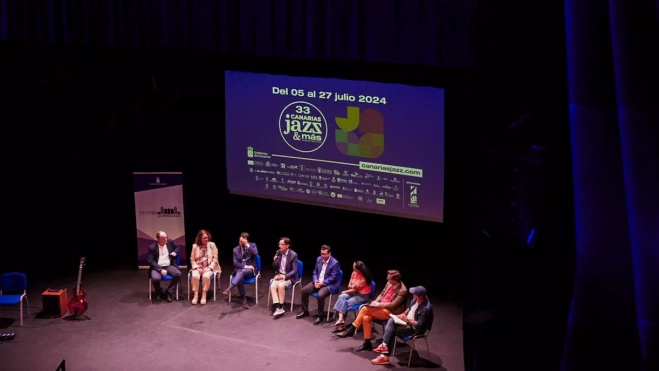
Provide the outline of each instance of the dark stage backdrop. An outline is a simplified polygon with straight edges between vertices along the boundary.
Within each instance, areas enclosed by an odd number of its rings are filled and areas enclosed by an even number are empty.
[[[136,261],[122,261],[135,255],[131,171],[183,170],[185,177],[186,234],[193,235],[199,228],[210,228],[226,262],[239,232],[247,229],[265,251],[273,251],[277,238],[288,234],[303,259],[313,260],[321,243],[332,244],[342,262],[361,257],[353,246],[368,247],[378,276],[395,260],[407,273],[408,284],[422,282],[441,294],[457,291],[460,283],[469,284],[469,309],[497,306],[499,314],[507,312],[504,341],[495,334],[489,345],[502,344],[491,365],[508,369],[554,370],[558,367],[569,302],[565,282],[571,279],[571,217],[564,212],[572,194],[563,191],[570,180],[567,141],[563,84],[565,72],[563,11],[561,1],[540,5],[526,1],[493,2],[489,0],[392,1],[364,2],[356,0],[318,1],[308,0],[286,1],[286,7],[273,7],[274,1],[106,1],[102,3],[0,0],[0,39],[58,47],[36,53],[31,48],[3,48],[3,122],[8,129],[3,150],[8,189],[4,214],[11,217],[0,266],[48,275],[55,270],[75,274],[79,255],[90,255],[90,267],[135,266]],[[309,75],[382,80],[382,75],[402,83],[435,83],[446,88],[446,223],[440,225],[227,196],[224,186],[222,68],[249,68],[265,72],[306,71]],[[484,142],[505,150],[513,132],[508,125],[530,111],[532,126],[545,128],[515,145],[545,144],[549,149],[551,173],[546,176],[543,227],[533,248],[505,238],[480,244],[477,203],[488,204],[474,196],[474,180],[487,162],[497,162],[480,154]],[[112,53],[96,48],[74,48],[70,45],[113,46]],[[510,209],[500,211],[500,223],[510,223]],[[344,61],[388,63],[364,66]],[[182,53],[159,53],[158,49],[174,49]],[[255,211],[249,219],[236,211]],[[432,266],[433,280],[424,279]],[[477,187],[489,187],[485,179]],[[195,54],[202,49],[213,53]]]
[[[79,256],[86,255],[89,269],[135,266],[134,215],[131,173],[135,171],[183,171],[188,246],[199,229],[210,229],[219,247],[222,261],[230,265],[231,249],[242,231],[247,231],[261,248],[266,262],[274,254],[280,236],[290,237],[301,258],[310,265],[318,255],[320,245],[332,245],[345,270],[349,270],[353,260],[360,259],[371,265],[377,277],[384,279],[386,269],[397,268],[404,272],[409,284],[425,284],[441,296],[454,295],[460,288],[463,272],[460,268],[461,254],[467,244],[458,221],[473,215],[469,205],[469,182],[474,170],[469,164],[469,147],[463,145],[471,131],[480,130],[471,118],[477,102],[469,101],[469,85],[462,70],[449,70],[430,79],[427,70],[415,68],[412,73],[399,67],[395,81],[413,83],[423,82],[447,87],[447,120],[456,123],[447,131],[449,159],[457,165],[452,168],[447,164],[447,177],[457,180],[446,187],[447,196],[454,201],[447,203],[445,225],[228,195],[226,188],[224,121],[224,68],[242,67],[275,72],[306,68],[312,77],[335,72],[337,77],[376,79],[377,74],[355,65],[305,67],[293,61],[269,61],[223,57],[209,54],[150,52],[88,48],[83,49],[12,47],[6,46],[11,66],[3,72],[6,93],[11,99],[9,120],[14,128],[18,149],[3,148],[13,159],[10,164],[13,196],[23,204],[12,208],[15,233],[10,236],[12,246],[26,246],[38,240],[38,258],[23,259],[23,249],[9,250],[10,259],[3,260],[3,267],[37,273],[52,272],[51,265],[56,264],[58,274],[75,273]],[[50,241],[46,247],[36,233]],[[32,64],[28,61],[43,61],[48,63]]]
[[[30,149],[21,150],[35,160],[29,166],[17,159],[12,165],[17,195],[25,191],[24,182],[40,188],[19,210],[18,225],[36,213],[49,215],[41,227],[51,230],[50,237],[61,241],[55,250],[89,252],[111,245],[118,253],[102,262],[109,266],[133,248],[122,235],[134,229],[123,221],[129,210],[122,197],[129,188],[125,175],[132,171],[185,171],[187,216],[198,215],[200,219],[187,222],[189,236],[201,227],[234,236],[246,228],[265,246],[274,246],[279,234],[289,234],[301,251],[326,242],[335,243],[338,255],[344,245],[369,247],[386,261],[393,260],[384,252],[413,244],[419,250],[398,264],[416,266],[421,275],[429,270],[417,266],[431,254],[448,282],[460,282],[453,274],[457,249],[447,248],[442,226],[317,209],[227,197],[224,189],[222,68],[254,65],[257,72],[275,59],[300,73],[309,68],[313,74],[360,79],[395,75],[397,82],[422,83],[449,78],[457,82],[447,94],[448,116],[456,117],[446,150],[446,161],[463,162],[455,168],[455,185],[446,184],[445,195],[451,198],[452,186],[467,196],[453,195],[456,214],[448,221],[451,206],[446,204],[446,230],[453,231],[452,246],[467,245],[465,230],[459,230],[461,216],[473,217],[469,182],[477,172],[469,165],[479,148],[478,140],[463,146],[458,133],[478,132],[484,123],[476,102],[465,108],[465,96],[475,97],[473,75],[466,76],[464,69],[476,66],[481,14],[477,1],[392,1],[365,2],[354,0],[321,1],[307,0],[267,1],[247,0],[159,1],[51,2],[0,0],[0,39],[34,44],[105,46],[143,50],[118,57],[91,49],[75,49],[69,54],[31,54],[16,50],[14,68],[4,71],[10,84],[4,85],[18,114],[13,120],[31,140]],[[215,53],[201,56],[150,53],[144,50],[205,51]],[[324,63],[320,60],[392,63],[369,67]],[[258,210],[250,220],[231,217],[237,208]],[[404,68],[400,65],[425,65],[453,69],[438,73],[435,69]],[[237,63],[236,55],[249,56]],[[343,261],[361,257],[345,255]],[[51,255],[42,255],[45,266]],[[259,237],[258,231],[273,231]],[[221,244],[232,245],[234,237]]]
[[[651,0],[637,1],[612,0],[608,1],[566,1],[570,114],[571,121],[577,244],[577,268],[562,369],[566,371],[589,369],[614,370],[659,370],[659,202],[659,116],[657,87],[659,83],[657,48],[659,37],[658,3]]]
[[[477,28],[477,0],[410,0],[403,2],[396,0],[365,1],[351,0],[172,0],[157,1],[145,0],[72,1],[1,0],[0,5],[0,39],[55,44],[78,44],[163,49],[180,49],[274,57],[345,60],[383,63],[396,63],[453,67],[474,67],[476,58],[475,39]]]

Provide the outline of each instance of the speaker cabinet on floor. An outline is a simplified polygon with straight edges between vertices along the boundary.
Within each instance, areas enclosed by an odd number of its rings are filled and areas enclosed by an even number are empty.
[[[49,316],[58,316],[62,317],[67,311],[67,289],[62,289],[57,291],[51,291],[47,290],[42,293],[42,300],[43,310],[42,314]]]

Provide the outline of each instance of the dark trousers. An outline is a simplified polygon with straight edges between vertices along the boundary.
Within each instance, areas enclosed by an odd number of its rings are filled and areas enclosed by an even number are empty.
[[[232,286],[237,286],[239,293],[242,297],[242,298],[246,298],[246,293],[244,285],[244,280],[255,276],[253,269],[237,269],[235,273],[234,279],[232,281]],[[230,287],[231,289],[234,287]]]
[[[317,292],[318,314],[320,316],[324,315],[325,305],[325,300],[330,294],[329,289],[325,286],[323,286],[319,289],[315,287],[313,282],[310,282],[302,288],[301,293],[301,306],[303,312],[308,312],[309,298],[312,293]]]
[[[388,321],[384,331],[383,338],[383,343],[387,345],[388,352],[387,356],[392,355],[394,345],[396,341],[396,336],[403,337],[413,335],[416,333],[416,330],[410,326],[396,325],[394,319],[390,318]]]
[[[163,267],[167,272],[168,275],[172,276],[173,279],[168,282],[170,282],[167,290],[174,298],[175,294],[176,287],[179,283],[181,278],[181,272],[177,267],[169,265],[171,266]],[[162,291],[160,284],[162,276],[160,271],[152,270],[151,273],[151,279],[156,290],[157,293]]]

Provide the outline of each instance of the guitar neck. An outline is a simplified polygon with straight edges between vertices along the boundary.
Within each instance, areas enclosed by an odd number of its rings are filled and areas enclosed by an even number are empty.
[[[81,279],[83,264],[83,262],[82,261],[79,267],[79,270],[77,282],[76,289],[76,295],[77,297],[80,293]]]

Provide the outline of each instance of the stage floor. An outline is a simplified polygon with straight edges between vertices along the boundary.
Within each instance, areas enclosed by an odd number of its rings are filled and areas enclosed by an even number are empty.
[[[213,302],[211,292],[206,306],[193,306],[186,299],[186,281],[182,280],[179,301],[153,304],[148,299],[146,270],[126,270],[103,273],[86,273],[83,278],[90,305],[87,313],[91,321],[66,321],[35,316],[42,308],[41,293],[48,287],[72,287],[76,278],[70,277],[31,284],[28,295],[31,306],[31,317],[25,313],[24,326],[20,328],[18,307],[3,307],[0,322],[0,333],[15,332],[16,340],[0,342],[0,362],[2,370],[54,371],[62,360],[66,360],[67,371],[82,370],[167,370],[260,369],[264,367],[276,371],[332,371],[406,369],[409,347],[398,346],[391,366],[373,366],[369,360],[375,357],[375,352],[354,352],[363,341],[361,330],[353,338],[341,339],[331,334],[333,321],[314,326],[312,317],[299,320],[294,319],[299,310],[300,295],[297,289],[294,310],[275,320],[266,305],[267,291],[262,288],[258,306],[253,302],[254,285],[246,285],[252,307],[245,311],[236,300],[230,304],[218,289],[217,302]],[[454,303],[432,301],[436,318],[429,340],[431,354],[427,353],[424,341],[417,343],[421,359],[413,355],[412,368],[429,368],[452,371],[464,371],[462,343],[462,308]],[[228,275],[223,273],[221,288],[227,288]],[[311,298],[310,305],[312,315],[316,312],[316,300]],[[376,325],[375,338],[381,339],[381,326]],[[270,275],[266,272],[263,282],[267,285]],[[303,277],[307,283],[312,277]]]

